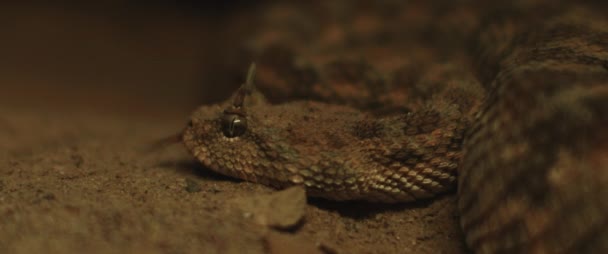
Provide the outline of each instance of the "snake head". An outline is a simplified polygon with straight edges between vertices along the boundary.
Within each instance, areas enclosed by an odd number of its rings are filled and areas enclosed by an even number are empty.
[[[346,106],[331,105],[312,101],[298,101],[275,105],[266,102],[261,94],[253,88],[253,76],[256,68],[252,64],[246,82],[225,102],[219,105],[201,106],[192,115],[189,123],[182,135],[182,140],[187,149],[207,168],[224,175],[281,188],[296,185],[306,185],[309,194],[320,196],[332,193],[331,189],[339,187],[345,190],[347,184],[355,184],[355,172],[366,165],[351,165],[347,163],[354,151],[361,152],[366,147],[356,145],[357,141],[349,127],[355,122],[366,118],[367,114]]]

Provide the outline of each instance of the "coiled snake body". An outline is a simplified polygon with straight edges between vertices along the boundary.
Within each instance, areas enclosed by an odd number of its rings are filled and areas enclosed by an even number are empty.
[[[333,9],[320,30],[310,34],[293,34],[301,24],[280,22],[272,19],[274,13],[265,13],[269,25],[260,29],[284,36],[259,36],[250,44],[259,64],[256,83],[270,101],[277,98],[295,101],[272,105],[252,85],[252,76],[225,104],[198,108],[183,134],[184,144],[204,165],[220,173],[281,188],[293,185],[305,185],[308,194],[338,200],[361,199],[376,202],[403,202],[431,197],[457,187],[462,228],[469,246],[478,253],[608,253],[608,247],[608,109],[608,28],[600,11],[562,4],[558,6],[517,4],[492,8],[452,6],[453,10],[434,8],[432,3],[418,3],[377,15],[347,15]],[[426,20],[399,29],[396,23],[409,19]],[[361,29],[340,27],[344,23],[360,25]],[[433,18],[425,19],[411,14],[422,12]],[[475,63],[471,71],[466,63]],[[430,36],[428,31],[443,34]]]

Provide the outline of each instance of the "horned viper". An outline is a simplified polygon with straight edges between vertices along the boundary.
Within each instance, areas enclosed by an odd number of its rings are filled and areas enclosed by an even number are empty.
[[[244,85],[222,105],[203,106],[196,110],[182,136],[184,144],[205,166],[223,174],[280,188],[304,184],[309,195],[338,200],[365,200],[375,202],[404,202],[432,197],[457,187],[462,228],[468,245],[478,253],[608,253],[608,134],[605,130],[608,123],[608,27],[601,12],[585,5],[524,1],[499,6],[444,4],[438,9],[436,1],[396,5],[371,10],[365,5],[346,10],[333,8],[316,20],[289,18],[292,23],[276,22],[272,13],[265,13],[265,24],[251,44],[259,64],[254,88],[253,67]],[[278,98],[290,101],[277,104],[268,102]]]

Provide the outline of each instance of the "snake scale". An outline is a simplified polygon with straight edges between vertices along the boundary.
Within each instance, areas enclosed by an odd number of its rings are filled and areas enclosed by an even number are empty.
[[[606,22],[606,5],[599,2],[569,3],[565,1],[516,1],[504,3],[430,1],[351,1],[347,3],[335,1],[315,5],[279,4],[260,12],[253,37],[243,45],[258,64],[254,88],[253,69],[248,76],[248,81],[223,104],[199,107],[182,135],[184,144],[206,167],[223,174],[280,188],[296,185],[305,185],[308,195],[337,200],[365,200],[375,202],[404,202],[429,198],[457,188],[460,221],[468,246],[477,253],[608,253],[608,114],[608,26]]]

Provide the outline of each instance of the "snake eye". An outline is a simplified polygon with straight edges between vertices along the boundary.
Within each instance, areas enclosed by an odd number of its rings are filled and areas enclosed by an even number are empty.
[[[231,138],[240,136],[246,132],[247,128],[247,122],[246,118],[237,114],[224,114],[221,119],[221,128],[223,133],[225,137]]]

